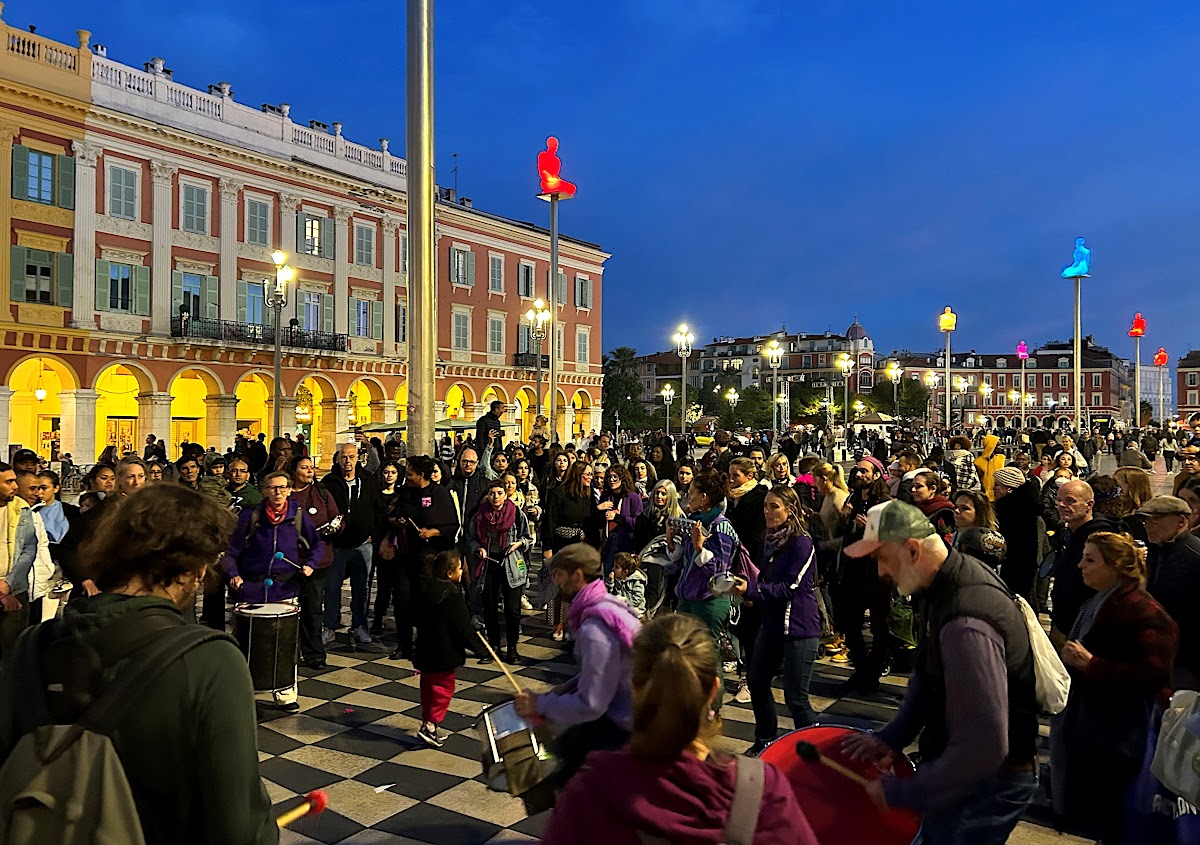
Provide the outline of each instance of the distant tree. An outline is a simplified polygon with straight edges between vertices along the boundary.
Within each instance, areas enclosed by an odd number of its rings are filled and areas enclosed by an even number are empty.
[[[639,400],[642,390],[641,381],[637,372],[637,349],[621,345],[602,357],[602,369],[604,376],[602,395],[603,412],[602,417],[603,427],[608,430],[616,430],[616,418],[619,413],[622,428],[630,430],[640,430],[647,425],[646,415]]]

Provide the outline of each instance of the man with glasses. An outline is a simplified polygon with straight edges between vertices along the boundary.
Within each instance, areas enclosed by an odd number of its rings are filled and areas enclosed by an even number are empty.
[[[263,482],[264,496],[257,506],[243,508],[222,563],[229,580],[234,603],[285,603],[299,605],[300,578],[311,576],[323,553],[324,542],[313,524],[296,502],[289,501],[293,481],[285,471],[268,472]],[[290,687],[273,691],[274,701],[290,714],[298,711],[296,679],[294,674]]]
[[[1194,438],[1185,445],[1181,445],[1176,456],[1180,464],[1180,472],[1174,477],[1172,495],[1177,496],[1184,483],[1193,477],[1200,476],[1200,438]]]
[[[464,526],[473,518],[484,496],[484,473],[480,471],[478,454],[473,447],[463,448],[459,456],[457,469],[451,477],[449,486],[451,490],[457,494],[461,509],[461,522]],[[462,551],[466,552],[465,545]]]
[[[332,641],[335,631],[341,628],[341,591],[343,583],[348,576],[351,584],[351,633],[359,643],[369,643],[373,639],[367,628],[367,593],[370,561],[372,554],[372,535],[378,531],[378,525],[384,508],[377,480],[364,472],[359,465],[357,443],[350,442],[342,444],[337,456],[337,466],[320,483],[332,496],[343,519],[342,529],[331,538],[334,548],[334,558],[326,580],[324,632],[321,639],[326,643]]]

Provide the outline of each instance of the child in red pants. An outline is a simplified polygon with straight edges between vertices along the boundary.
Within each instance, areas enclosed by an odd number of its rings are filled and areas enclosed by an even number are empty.
[[[438,727],[444,718],[455,689],[455,670],[465,664],[467,649],[480,656],[486,653],[471,623],[467,605],[460,586],[463,570],[461,557],[456,550],[447,550],[433,558],[421,591],[416,616],[416,636],[413,665],[420,675],[420,699],[423,722],[416,735],[431,747],[442,747],[446,736]]]

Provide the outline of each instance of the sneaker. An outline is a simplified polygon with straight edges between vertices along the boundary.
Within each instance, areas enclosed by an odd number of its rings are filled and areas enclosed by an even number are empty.
[[[371,625],[370,630],[371,635],[380,635],[384,633],[384,626],[382,622],[376,622]]]
[[[560,627],[554,631],[552,635],[552,639],[557,642],[562,642],[564,639],[564,632]]]
[[[770,744],[769,742],[762,740],[755,740],[753,745],[743,753],[744,756],[751,757],[759,757],[761,754]]]
[[[427,722],[422,724],[417,733],[418,738],[431,747],[438,748],[444,746],[444,739],[439,734],[437,726]]]
[[[523,611],[529,612],[535,610],[532,604],[526,596],[522,595],[521,598],[521,606]]]
[[[360,643],[369,643],[373,641],[373,638],[367,629],[365,625],[361,625],[354,629],[353,634],[354,638]]]
[[[833,654],[830,658],[831,662],[842,664],[846,664],[851,663],[848,649],[844,648]]]
[[[331,643],[335,640],[336,632],[328,628],[322,630],[321,639],[323,645],[327,645]]]
[[[723,663],[722,667],[725,674],[733,674],[737,672],[737,664],[736,660],[730,660]]]
[[[751,694],[748,689],[747,683],[745,679],[739,679],[738,688],[734,698],[735,701],[742,704],[746,704],[750,703],[752,699]]]

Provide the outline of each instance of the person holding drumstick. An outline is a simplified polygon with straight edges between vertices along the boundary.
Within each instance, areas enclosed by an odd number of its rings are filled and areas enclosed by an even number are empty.
[[[242,510],[223,560],[229,578],[234,603],[253,602],[269,603],[278,602],[298,603],[300,578],[312,575],[324,552],[324,541],[298,503],[289,501],[293,481],[286,471],[270,471],[263,479],[264,498],[258,505]],[[275,702],[289,712],[298,712],[296,683],[292,687],[274,693]]]
[[[1038,711],[1032,650],[1022,614],[1003,582],[988,565],[947,547],[918,508],[895,500],[871,507],[862,539],[844,548],[846,556],[873,558],[881,578],[892,582],[901,594],[913,596],[916,614],[926,620],[909,684],[897,716],[876,734],[864,733],[848,739],[843,746],[854,758],[872,760],[882,767],[920,733],[921,765],[915,776],[904,781],[890,777],[868,782],[867,790],[880,807],[904,807],[924,814],[920,841],[925,845],[1003,845],[1037,790]]]

